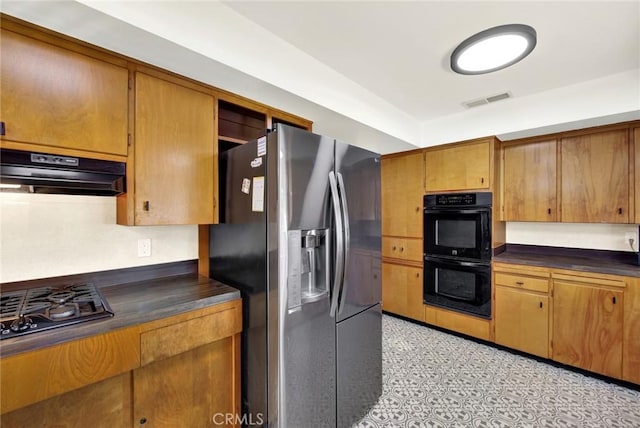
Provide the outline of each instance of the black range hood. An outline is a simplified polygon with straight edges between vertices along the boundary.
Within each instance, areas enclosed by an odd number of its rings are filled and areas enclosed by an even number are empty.
[[[56,155],[8,149],[0,149],[0,184],[5,185],[19,185],[33,193],[44,193],[105,196],[114,196],[125,192],[125,183],[126,163],[122,162],[100,160],[87,158]]]

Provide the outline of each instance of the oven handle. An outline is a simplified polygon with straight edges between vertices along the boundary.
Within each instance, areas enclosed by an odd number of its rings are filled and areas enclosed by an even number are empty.
[[[490,263],[476,262],[467,261],[456,259],[447,259],[438,257],[438,258],[433,257],[425,256],[425,262],[432,262],[445,265],[452,266],[459,266],[475,268],[478,267],[490,268]]]
[[[427,214],[449,214],[453,213],[458,214],[480,214],[490,212],[491,209],[487,207],[488,208],[468,209],[460,209],[456,208],[446,209],[433,209],[425,208],[424,213]]]

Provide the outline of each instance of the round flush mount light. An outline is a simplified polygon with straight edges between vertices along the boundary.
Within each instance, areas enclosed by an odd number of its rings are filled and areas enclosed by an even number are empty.
[[[471,75],[488,73],[508,67],[518,62],[530,54],[536,45],[536,32],[531,26],[520,24],[509,24],[495,27],[482,31],[466,39],[456,47],[451,56],[451,69],[457,73]]]

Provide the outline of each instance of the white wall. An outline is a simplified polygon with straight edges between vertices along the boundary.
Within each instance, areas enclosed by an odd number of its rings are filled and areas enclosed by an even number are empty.
[[[625,237],[626,233],[633,233],[635,237],[634,250],[638,252],[638,225],[618,224],[597,224],[561,223],[508,222],[506,226],[506,242],[512,244],[523,244],[562,247],[625,251],[632,251]]]
[[[625,120],[640,119],[640,68],[594,80],[520,98],[514,93],[514,98],[473,108],[461,113],[422,123],[421,136],[421,146],[425,147],[487,136],[496,135],[503,140],[544,134],[544,128],[554,126],[547,131],[554,132],[616,122],[617,116],[625,115]],[[523,131],[542,128],[541,132],[524,134]],[[611,118],[609,122],[604,121],[592,122],[604,117]]]
[[[0,282],[8,282],[147,265],[194,259],[198,258],[197,226],[116,226],[116,197],[110,197],[1,193],[0,198]],[[137,258],[137,242],[138,238],[152,238],[152,257]]]

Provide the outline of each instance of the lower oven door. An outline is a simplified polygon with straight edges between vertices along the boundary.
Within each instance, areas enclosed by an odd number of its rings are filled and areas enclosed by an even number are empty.
[[[424,272],[424,303],[489,319],[491,318],[491,273],[490,264],[485,262],[474,262],[463,260],[447,259],[435,257],[425,257]]]

